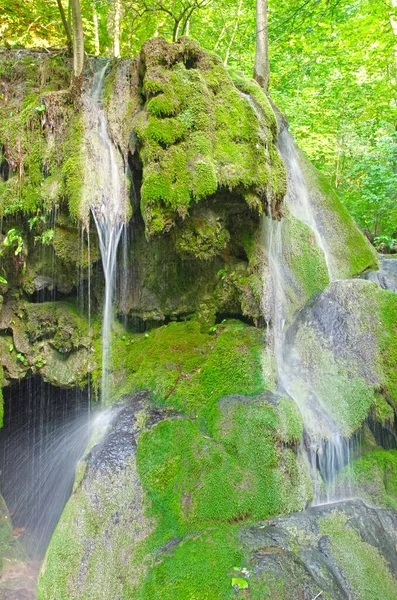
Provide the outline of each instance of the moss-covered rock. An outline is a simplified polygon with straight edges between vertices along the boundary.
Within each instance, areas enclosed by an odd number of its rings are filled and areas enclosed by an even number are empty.
[[[199,321],[193,320],[182,323],[173,323],[153,330],[149,333],[129,335],[120,331],[113,348],[114,364],[114,388],[113,395],[116,399],[135,390],[148,388],[152,390],[154,400],[159,404],[170,404],[190,415],[208,416],[213,405],[223,396],[235,393],[250,394],[255,395],[264,389],[272,387],[273,381],[266,378],[266,373],[272,370],[264,368],[262,331],[237,321],[226,321],[212,331],[203,332]]]
[[[397,345],[396,313],[397,309],[397,296],[392,292],[381,290],[376,284],[361,280],[353,280],[333,283],[299,314],[286,334],[284,360],[290,379],[290,389],[301,404],[301,410],[313,405],[315,400],[342,430],[345,435],[349,436],[360,427],[372,407],[378,420],[394,422],[394,414],[387,405],[396,406],[397,395],[395,366]],[[321,429],[316,410],[310,410],[308,416],[307,426],[318,433]],[[315,419],[310,425],[310,418]]]
[[[145,43],[142,49],[141,58],[144,75],[142,89],[145,100],[144,109],[134,118],[143,168],[143,176],[141,196],[141,210],[148,233],[154,233],[169,229],[178,217],[186,217],[192,204],[215,194],[221,187],[245,197],[248,205],[260,212],[271,202],[277,208],[283,198],[285,187],[285,174],[275,146],[274,116],[265,95],[257,89],[257,96],[261,98],[256,110],[240,93],[218,57],[204,50],[193,40],[182,38],[175,44],[168,44],[163,38],[156,38]],[[259,125],[257,114],[262,109],[262,103],[267,108]]]
[[[122,407],[116,406],[111,409],[111,426],[104,439],[94,446],[77,470],[75,489],[65,509],[49,547],[40,578],[39,598],[48,600],[61,597],[103,599],[119,595],[141,598],[191,598],[202,588],[201,598],[226,597],[232,592],[231,581],[234,566],[243,563],[237,535],[237,524],[304,507],[313,492],[307,467],[302,457],[297,458],[295,450],[302,436],[302,425],[292,401],[270,395],[251,399],[236,395],[222,400],[213,411],[212,436],[194,419],[169,408],[156,409],[142,394]]]
[[[12,301],[4,305],[0,315],[0,358],[4,371],[3,385],[16,380],[39,373],[45,381],[60,387],[85,386],[90,372],[95,367],[95,358],[92,354],[90,337],[86,320],[72,303],[60,302],[35,304],[19,301]]]
[[[307,223],[316,233],[317,243],[324,253],[330,277],[333,280],[350,278],[358,275],[368,268],[377,268],[377,257],[374,249],[355,224],[352,218],[326,179],[307,159],[295,144],[287,129],[286,123],[282,123],[279,139],[280,152],[286,164],[288,184],[286,199],[286,205],[295,218]]]
[[[338,475],[338,484],[348,486],[352,494],[360,496],[372,505],[381,506],[387,506],[397,511],[397,450],[385,450],[381,448],[374,448],[354,460],[343,472]]]
[[[265,523],[242,529],[240,536],[244,549],[250,552],[243,565],[249,585],[249,597],[257,599],[268,598],[280,600],[293,600],[306,597],[314,598],[319,595],[330,600],[341,600],[347,597],[357,600],[371,600],[376,597],[393,599],[397,592],[397,574],[395,556],[395,545],[397,537],[397,523],[396,512],[371,508],[360,502],[349,501],[326,507],[318,507],[286,517],[271,520]]]

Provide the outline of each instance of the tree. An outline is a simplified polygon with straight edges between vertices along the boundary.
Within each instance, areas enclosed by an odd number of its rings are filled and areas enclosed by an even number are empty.
[[[61,0],[57,0],[57,4],[60,14],[67,40],[67,44],[68,46],[69,52],[72,52],[72,37],[70,28],[69,23],[66,17]]]
[[[267,92],[269,87],[270,77],[269,59],[268,50],[268,11],[267,0],[256,0],[256,46],[254,70],[254,77],[261,87]]]
[[[72,12],[73,32],[73,75],[75,79],[80,79],[83,71],[84,63],[84,35],[81,11],[80,0],[70,0]]]

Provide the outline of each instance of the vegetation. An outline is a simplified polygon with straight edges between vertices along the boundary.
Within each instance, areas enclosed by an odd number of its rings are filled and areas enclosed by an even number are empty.
[[[333,186],[338,189],[344,202],[358,223],[374,237],[387,236],[391,240],[397,228],[396,175],[397,142],[395,133],[396,113],[396,8],[394,0],[354,0],[348,3],[337,0],[309,0],[298,5],[291,0],[282,3],[270,2],[266,17],[266,2],[257,2],[258,13],[257,17],[253,0],[241,0],[236,4],[228,0],[144,1],[118,0],[111,3],[82,1],[73,3],[81,6],[85,51],[93,54],[124,56],[138,53],[143,42],[157,34],[172,42],[182,35],[189,35],[198,40],[203,47],[218,54],[225,63],[252,75],[257,37],[262,56],[266,53],[266,40],[261,37],[267,31],[271,72],[270,93],[280,108],[285,111],[299,143]],[[57,4],[40,0],[19,5],[2,0],[2,38],[8,47],[70,47],[71,14],[61,0]],[[255,27],[256,16],[264,25]],[[63,7],[63,18],[57,7]],[[392,241],[382,249],[389,250]]]

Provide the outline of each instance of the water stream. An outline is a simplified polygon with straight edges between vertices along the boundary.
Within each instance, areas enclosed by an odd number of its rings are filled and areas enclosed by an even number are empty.
[[[314,485],[314,505],[333,502],[349,498],[348,482],[344,490],[334,484],[337,472],[350,463],[351,442],[344,438],[338,426],[333,419],[314,397],[310,396],[297,378],[292,375],[296,349],[288,347],[285,334],[291,319],[289,308],[289,298],[287,292],[291,287],[291,274],[286,267],[283,257],[283,220],[279,221],[273,219],[269,216],[265,216],[263,226],[265,246],[267,250],[267,261],[271,284],[265,292],[265,303],[272,334],[267,336],[267,343],[271,344],[275,359],[278,390],[280,394],[288,394],[298,405],[304,422],[306,434],[304,445],[301,450],[307,452],[311,468]],[[313,232],[318,246],[323,252],[330,280],[334,280],[334,275],[331,271],[327,245],[317,226],[308,190],[293,139],[288,130],[284,129],[279,136],[279,149],[287,170],[287,193],[284,201],[286,209],[297,219],[309,226]]]
[[[89,116],[86,134],[87,144],[95,158],[96,172],[99,194],[91,204],[91,210],[98,233],[105,284],[102,329],[102,367],[101,398],[104,405],[109,397],[109,364],[111,357],[111,335],[113,316],[113,302],[115,287],[118,248],[120,240],[125,229],[125,181],[122,161],[119,153],[109,135],[109,129],[107,117],[101,101],[107,65],[95,74],[92,90],[87,100],[86,112]],[[123,254],[126,254],[125,241]]]

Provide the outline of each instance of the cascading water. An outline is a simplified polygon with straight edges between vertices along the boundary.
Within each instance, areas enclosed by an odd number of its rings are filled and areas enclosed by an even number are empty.
[[[333,419],[314,397],[310,397],[300,384],[299,380],[291,376],[295,349],[288,346],[285,334],[286,325],[290,325],[291,317],[289,307],[290,300],[286,292],[291,288],[291,274],[286,267],[283,258],[283,220],[278,221],[271,218],[271,207],[269,207],[269,216],[264,216],[264,243],[267,250],[267,267],[271,283],[270,288],[264,290],[264,297],[263,301],[266,320],[272,324],[272,335],[267,334],[267,344],[271,343],[275,358],[278,390],[281,394],[286,393],[296,401],[304,421],[306,432],[305,449],[308,453],[314,484],[314,505],[332,502],[349,497],[348,476],[345,489],[335,487],[335,474],[350,462],[351,442],[345,438]],[[330,280],[334,279],[330,264],[327,245],[319,230],[311,204],[309,191],[307,187],[293,139],[288,130],[284,128],[279,137],[279,150],[285,164],[287,173],[287,193],[285,199],[285,207],[295,218],[309,226],[313,232],[318,246],[323,252]]]
[[[125,225],[125,183],[123,175],[124,170],[122,160],[108,133],[108,121],[101,103],[105,74],[107,69],[107,65],[95,74],[93,87],[91,93],[86,99],[86,114],[87,118],[86,141],[97,168],[95,173],[96,187],[99,192],[99,197],[95,197],[91,204],[91,210],[98,233],[105,283],[102,330],[102,366],[101,399],[105,403],[109,396],[109,380],[108,373],[110,357],[111,333],[113,314],[112,306],[115,286],[117,254],[119,244]]]

